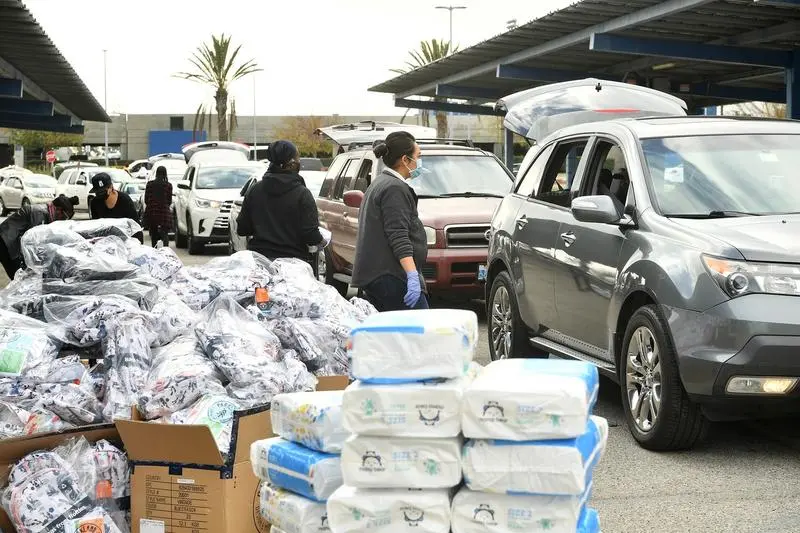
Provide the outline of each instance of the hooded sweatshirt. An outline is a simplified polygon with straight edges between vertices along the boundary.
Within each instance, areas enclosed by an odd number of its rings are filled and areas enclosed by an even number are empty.
[[[244,199],[241,211],[237,219],[237,233],[241,236],[252,236],[247,249],[261,254],[270,259],[285,257],[292,257],[310,261],[311,255],[308,250],[308,246],[319,245],[323,239],[319,231],[319,221],[317,208],[313,195],[306,187],[303,178],[293,171],[267,172],[261,180],[252,188]]]

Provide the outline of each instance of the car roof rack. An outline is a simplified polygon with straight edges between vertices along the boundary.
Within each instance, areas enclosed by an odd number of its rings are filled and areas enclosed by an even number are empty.
[[[349,143],[346,147],[344,151],[351,151],[363,148],[372,148],[374,145],[374,141],[357,141]]]
[[[419,144],[445,144],[453,146],[462,146],[472,148],[474,148],[474,144],[472,140],[468,139],[439,138],[417,138],[416,141]]]

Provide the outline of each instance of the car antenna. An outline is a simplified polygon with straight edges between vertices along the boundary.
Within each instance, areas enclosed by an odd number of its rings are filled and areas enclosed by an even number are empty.
[[[596,84],[595,90],[598,92],[600,92],[602,89],[601,81]]]

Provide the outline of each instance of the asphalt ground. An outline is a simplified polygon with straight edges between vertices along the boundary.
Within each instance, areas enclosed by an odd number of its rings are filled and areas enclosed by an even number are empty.
[[[668,453],[653,453],[640,448],[629,434],[621,407],[619,387],[604,377],[601,381],[599,401],[595,413],[608,419],[611,427],[606,453],[595,472],[592,505],[600,512],[603,533],[652,533],[781,533],[800,532],[800,418],[762,421],[715,424],[706,441],[691,451]],[[191,256],[184,250],[176,250],[186,265],[201,265],[214,257],[225,255],[225,247],[209,247],[204,255]],[[485,316],[481,312],[481,331],[477,360],[485,365],[489,359]],[[7,285],[8,279],[0,271],[0,287]]]

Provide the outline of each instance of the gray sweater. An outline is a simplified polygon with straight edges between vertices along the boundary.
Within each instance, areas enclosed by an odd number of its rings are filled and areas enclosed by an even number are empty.
[[[401,259],[412,256],[419,271],[427,259],[427,240],[424,227],[418,216],[416,194],[410,187],[395,176],[385,171],[372,181],[367,190],[359,212],[358,234],[352,280],[352,286],[362,288],[382,275],[389,274],[406,281],[406,275],[400,263]],[[425,282],[420,275],[423,288]]]

